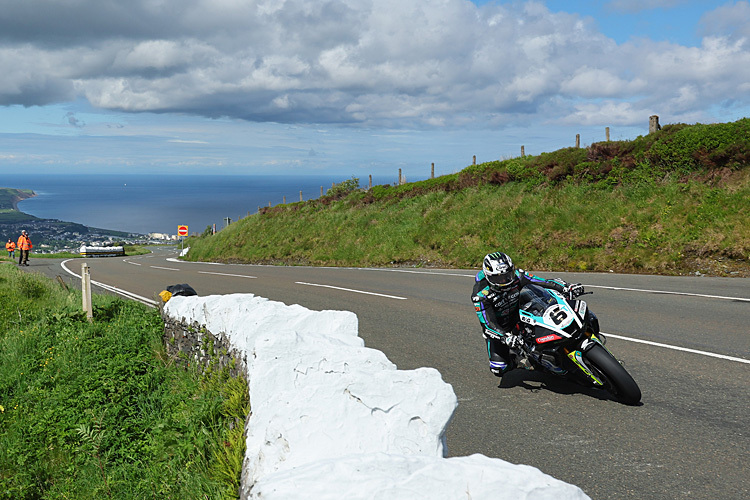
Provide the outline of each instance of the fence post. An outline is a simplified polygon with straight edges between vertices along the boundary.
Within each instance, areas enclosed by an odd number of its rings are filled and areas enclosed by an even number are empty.
[[[300,190],[300,202],[304,201],[303,200],[302,190],[301,192]]]
[[[86,314],[87,320],[92,323],[93,320],[92,301],[91,292],[90,269],[85,261],[82,265],[82,304],[83,310]]]
[[[431,179],[434,179],[435,174],[434,171],[435,166],[434,161],[431,165]]]
[[[476,155],[473,155],[473,165],[476,165]]]
[[[521,157],[524,157],[525,155],[525,148],[522,144],[521,149]]]
[[[322,197],[324,195],[323,190],[323,186],[321,186],[320,189],[320,196]]]
[[[398,184],[399,186],[402,185],[402,170],[403,169],[399,168],[398,177]]]
[[[610,140],[610,127],[606,127],[605,131],[606,135],[606,141],[609,142]]]
[[[576,148],[580,148],[580,134],[576,134],[576,141],[575,146]]]
[[[372,174],[370,174],[369,177],[369,184],[368,189],[371,189],[372,187]]]

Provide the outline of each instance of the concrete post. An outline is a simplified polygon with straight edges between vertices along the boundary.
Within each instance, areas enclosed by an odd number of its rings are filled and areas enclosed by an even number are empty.
[[[82,265],[82,304],[83,310],[86,314],[87,320],[92,323],[93,320],[92,299],[91,294],[91,290],[90,269],[85,261]]]

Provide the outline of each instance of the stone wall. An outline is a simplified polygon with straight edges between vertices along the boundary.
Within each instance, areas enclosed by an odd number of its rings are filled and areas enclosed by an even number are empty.
[[[241,375],[246,378],[246,368],[242,353],[232,347],[230,343],[223,333],[216,334],[207,330],[204,326],[197,323],[190,324],[170,318],[162,314],[164,322],[164,333],[163,338],[167,353],[176,360],[176,363],[186,366],[197,365],[202,372],[209,368],[213,370],[220,370],[227,366],[230,376],[235,377]]]

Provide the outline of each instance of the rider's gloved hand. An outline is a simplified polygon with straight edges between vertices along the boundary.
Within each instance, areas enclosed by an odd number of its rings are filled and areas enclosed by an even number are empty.
[[[575,284],[568,284],[564,287],[563,292],[568,298],[572,300],[576,298],[584,293],[584,286],[579,283]]]
[[[522,341],[521,336],[516,334],[508,333],[504,338],[505,344],[510,348],[515,348],[521,345]]]

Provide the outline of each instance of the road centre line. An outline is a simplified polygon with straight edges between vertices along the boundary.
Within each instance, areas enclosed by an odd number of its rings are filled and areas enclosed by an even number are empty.
[[[650,345],[680,351],[692,353],[726,360],[738,362],[746,364],[750,364],[750,360],[718,354],[710,352],[676,346],[650,341],[621,336],[604,332],[601,332],[608,338],[614,338],[622,340]]]
[[[356,293],[378,296],[400,300],[407,300],[407,298],[405,297],[396,296],[378,293],[338,287],[330,285],[318,284],[302,282],[294,282],[297,284],[311,286],[328,288],[351,292]]]
[[[148,266],[155,269],[156,269],[175,271],[180,271],[180,269],[171,268],[155,266]]]
[[[750,302],[750,298],[702,294],[682,292],[655,290],[641,289],[621,287],[613,287],[598,285],[591,285],[583,283],[586,288],[596,288],[613,290],[618,291],[630,291],[646,293],[664,294],[688,296],[737,301]],[[470,277],[474,278],[475,274],[470,275],[453,273],[440,272],[418,271],[394,269],[361,268],[364,270],[370,270],[394,272],[420,274],[439,275],[463,277]]]
[[[620,291],[618,290],[629,291],[642,292],[646,293],[665,294],[688,296],[708,298],[739,301],[750,302],[750,298],[746,298],[726,296],[722,296],[702,294],[669,291],[649,290],[629,288],[619,287],[613,287],[594,285],[584,285],[588,288],[599,288]]]
[[[244,275],[234,274],[220,273],[214,272],[198,271],[199,274],[207,274],[224,276],[235,277],[250,278],[255,279],[258,277],[254,276]]]

